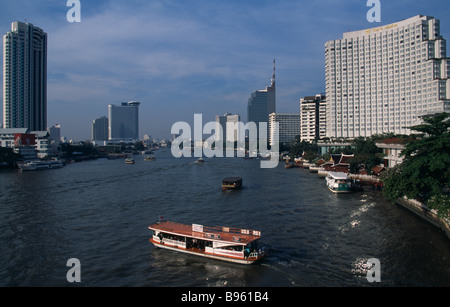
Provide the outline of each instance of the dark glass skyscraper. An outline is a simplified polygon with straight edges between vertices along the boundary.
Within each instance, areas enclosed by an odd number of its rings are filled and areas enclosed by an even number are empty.
[[[129,102],[123,102],[120,106],[112,105],[108,105],[108,115],[109,123],[108,127],[109,131],[109,140],[118,140],[122,139],[139,140],[139,110],[140,102],[131,101]]]
[[[3,36],[3,128],[27,128],[33,131],[45,131],[47,128],[47,34],[41,29],[29,23],[13,22],[10,31]]]
[[[276,99],[275,76],[275,61],[274,59],[273,75],[270,86],[266,86],[265,90],[258,90],[252,93],[248,101],[247,110],[247,122],[255,122],[258,127],[260,122],[269,122],[269,115],[276,112]]]

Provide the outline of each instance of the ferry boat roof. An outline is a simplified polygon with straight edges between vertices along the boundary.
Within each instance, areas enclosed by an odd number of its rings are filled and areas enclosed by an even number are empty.
[[[345,180],[349,178],[348,177],[346,173],[338,172],[329,172],[328,174],[335,179],[341,180]]]
[[[246,245],[251,242],[261,238],[261,233],[260,231],[218,226],[216,227],[212,227],[194,224],[192,225],[187,225],[179,223],[167,221],[163,221],[149,226],[149,229],[166,233],[194,238],[203,240],[232,242],[236,245]]]
[[[234,183],[235,182],[242,182],[242,177],[226,177],[228,178],[224,178],[223,180],[224,184],[226,182]]]

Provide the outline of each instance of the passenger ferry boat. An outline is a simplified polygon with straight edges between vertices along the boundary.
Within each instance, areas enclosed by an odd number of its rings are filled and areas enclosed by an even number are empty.
[[[344,173],[336,172],[328,172],[327,176],[326,177],[326,184],[329,190],[336,194],[341,193],[349,193],[352,191],[351,188],[351,181],[349,177]]]
[[[23,163],[18,163],[18,167],[19,167],[21,171],[28,171],[45,170],[52,169],[61,168],[65,165],[64,164],[61,160],[57,160],[43,161],[38,160],[36,161],[27,161]]]
[[[224,190],[228,190],[241,189],[242,187],[242,178],[240,177],[226,177],[228,178],[224,178],[222,182],[222,189]]]
[[[156,247],[200,256],[220,260],[242,264],[251,264],[263,258],[267,253],[266,247],[259,242],[261,235],[260,231],[226,227],[210,227],[196,224],[188,225],[162,220],[161,221],[148,227],[153,232],[153,236],[149,240]]]
[[[128,164],[134,164],[134,159],[129,157],[125,159],[125,163]]]

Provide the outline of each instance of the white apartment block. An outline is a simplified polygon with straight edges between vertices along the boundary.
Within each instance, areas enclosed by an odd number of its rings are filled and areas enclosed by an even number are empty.
[[[432,17],[420,15],[385,26],[358,31],[344,33],[343,38],[326,42],[325,47],[326,90],[327,106],[327,137],[342,137],[351,138],[361,136],[365,137],[386,132],[392,132],[402,134],[410,134],[408,127],[419,124],[423,115],[450,111],[450,60],[446,56],[446,41],[440,34],[440,22]]]
[[[314,96],[307,96],[300,99],[300,140],[310,142],[326,137],[326,102],[325,95],[321,94],[318,94]]]
[[[274,145],[272,141],[274,138],[275,128],[274,122],[279,122],[279,143],[288,143],[294,141],[296,136],[300,135],[300,114],[294,113],[271,113],[269,116],[269,139],[270,145]]]

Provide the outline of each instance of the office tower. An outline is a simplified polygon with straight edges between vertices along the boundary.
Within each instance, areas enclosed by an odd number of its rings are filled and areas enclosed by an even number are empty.
[[[234,144],[235,141],[238,141],[239,133],[239,127],[238,123],[240,122],[240,115],[234,114],[226,113],[222,116],[216,116],[216,123],[222,127],[223,139],[224,144],[226,145],[227,140],[234,140],[232,143]],[[227,129],[227,123],[231,123],[233,128],[235,129]]]
[[[45,131],[47,128],[47,34],[41,29],[29,23],[13,22],[10,31],[3,36],[3,120],[4,128],[28,128],[34,131]]]
[[[324,94],[318,94],[314,96],[307,96],[300,99],[300,136],[301,141],[313,142],[325,137],[326,137],[326,98]]]
[[[47,130],[51,139],[56,143],[60,143],[61,141],[61,126],[60,124],[56,124],[55,126],[48,127]]]
[[[446,58],[446,42],[440,34],[439,20],[432,17],[420,15],[385,26],[345,33],[342,39],[328,41],[325,45],[326,94],[327,102],[327,137],[366,137],[387,132],[402,134],[410,134],[408,127],[419,124],[423,115],[450,111],[450,85],[449,79],[450,67],[450,60]]]
[[[92,141],[107,141],[109,137],[108,134],[108,126],[109,122],[107,117],[105,116],[93,120],[92,127]]]
[[[109,131],[108,138],[110,140],[139,140],[139,108],[140,102],[131,101],[129,102],[123,102],[120,106],[112,105],[108,105],[108,120],[109,118],[108,131]]]
[[[258,90],[252,93],[248,101],[247,110],[247,122],[255,122],[257,126],[259,132],[259,123],[262,122],[268,123],[269,119],[269,114],[276,112],[276,99],[275,76],[275,59],[273,62],[273,75],[271,81],[271,85],[266,87],[264,90]],[[269,134],[268,130],[266,137],[268,138]]]
[[[275,130],[274,129],[274,122],[279,122],[279,136],[278,134],[279,143],[283,144],[284,143],[289,143],[295,140],[296,136],[300,135],[300,114],[296,113],[271,113],[269,116],[269,139],[270,145],[274,145],[273,143]]]

